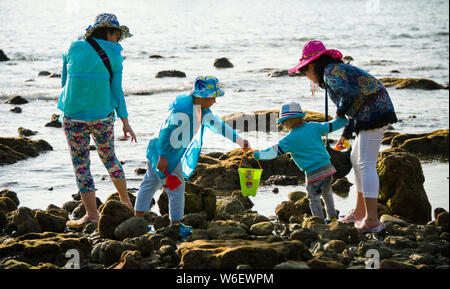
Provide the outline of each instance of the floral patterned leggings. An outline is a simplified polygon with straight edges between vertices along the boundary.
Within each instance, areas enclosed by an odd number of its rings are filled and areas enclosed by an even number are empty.
[[[124,171],[115,154],[114,147],[114,112],[105,120],[99,120],[84,122],[74,120],[67,116],[64,116],[63,126],[69,147],[77,183],[80,193],[94,192],[95,188],[94,181],[90,171],[90,154],[89,150],[90,136],[92,135],[95,142],[98,154],[113,181],[119,181],[125,179]]]

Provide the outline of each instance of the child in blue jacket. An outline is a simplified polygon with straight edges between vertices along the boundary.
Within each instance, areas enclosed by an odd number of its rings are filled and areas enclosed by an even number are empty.
[[[212,76],[199,76],[196,80],[191,94],[177,96],[169,108],[170,114],[163,124],[157,137],[150,140],[147,150],[148,169],[137,195],[135,207],[135,215],[142,218],[149,209],[150,203],[156,191],[164,185],[169,201],[169,218],[173,224],[180,223],[184,214],[184,193],[185,185],[184,178],[188,179],[195,170],[202,145],[202,140],[205,126],[212,130],[215,134],[220,134],[238,144],[246,150],[249,146],[248,141],[240,137],[230,126],[223,122],[221,118],[211,112],[210,108],[215,102],[217,97],[223,96],[224,92],[218,87],[218,79]],[[171,191],[166,185],[167,175],[174,175],[182,182],[179,186]]]
[[[318,216],[324,219],[320,197],[322,196],[325,204],[327,216],[327,223],[336,220],[337,215],[331,190],[332,175],[336,172],[330,161],[330,156],[327,152],[321,136],[341,128],[347,123],[347,119],[336,117],[335,121],[324,123],[310,122],[306,122],[302,119],[306,114],[298,103],[292,102],[287,104],[282,105],[278,122],[290,130],[290,133],[276,144],[264,150],[254,152],[255,159],[262,160],[273,159],[282,154],[290,153],[294,161],[301,170],[305,171],[306,177],[308,198],[310,202],[310,208],[313,215]]]

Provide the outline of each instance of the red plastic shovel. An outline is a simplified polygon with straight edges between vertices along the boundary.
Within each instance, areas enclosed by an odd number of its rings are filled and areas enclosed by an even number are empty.
[[[178,177],[174,175],[170,175],[166,169],[165,173],[167,177],[166,183],[165,185],[169,190],[173,190],[180,186],[181,184],[181,182]]]

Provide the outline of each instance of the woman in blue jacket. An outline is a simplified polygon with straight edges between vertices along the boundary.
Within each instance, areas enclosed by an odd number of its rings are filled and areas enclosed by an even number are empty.
[[[212,76],[201,76],[196,78],[193,93],[185,95],[179,95],[170,105],[168,118],[164,121],[157,137],[150,140],[147,150],[148,169],[137,195],[135,207],[135,215],[142,218],[149,209],[151,200],[156,191],[164,186],[169,200],[169,218],[173,224],[180,223],[184,214],[184,191],[185,185],[184,178],[188,179],[196,168],[202,144],[204,127],[207,127],[215,133],[222,135],[246,150],[249,146],[248,141],[240,137],[230,126],[223,122],[221,118],[211,112],[210,107],[216,102],[216,97],[223,96],[224,92],[218,87],[218,79]],[[168,175],[175,175],[181,183],[178,187],[169,189],[166,183]]]
[[[338,50],[328,49],[319,41],[314,40],[309,42],[303,47],[302,56],[298,65],[288,71],[293,74],[298,71],[325,90],[330,98],[337,108],[336,113],[338,117],[349,117],[349,122],[345,127],[342,135],[337,144],[339,147],[356,132],[356,138],[352,148],[351,159],[355,175],[355,180],[357,192],[357,201],[354,211],[339,221],[355,224],[360,232],[380,232],[383,228],[377,217],[377,206],[379,186],[379,180],[376,168],[378,154],[384,131],[388,125],[397,122],[396,114],[388,92],[380,81],[365,71],[349,64],[344,64],[341,59],[343,55]]]
[[[79,227],[89,222],[98,223],[98,215],[96,202],[94,181],[90,171],[89,144],[91,134],[95,142],[97,151],[119,193],[121,201],[131,207],[132,205],[128,196],[124,171],[114,152],[114,128],[115,112],[122,121],[124,136],[131,135],[131,141],[136,141],[136,137],[128,121],[128,115],[122,87],[122,80],[123,58],[121,54],[122,46],[117,42],[132,36],[126,26],[120,26],[115,14],[102,13],[97,16],[94,24],[86,29],[85,40],[74,41],[67,52],[63,56],[62,83],[63,90],[58,101],[58,108],[63,112],[62,117],[63,128],[67,139],[80,195],[86,210],[86,215],[77,221],[68,221],[67,226],[72,227]],[[101,56],[87,40],[94,40],[105,53]],[[110,64],[110,70],[104,63],[107,59]]]

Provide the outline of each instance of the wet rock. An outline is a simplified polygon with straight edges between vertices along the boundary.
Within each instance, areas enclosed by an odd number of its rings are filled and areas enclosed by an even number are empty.
[[[179,246],[177,252],[181,259],[180,265],[184,269],[234,269],[239,265],[246,264],[255,269],[272,269],[276,265],[286,260],[302,261],[301,254],[305,249],[303,243],[299,241],[289,241],[269,243],[262,241],[237,239],[233,240],[199,240],[192,242],[185,242]]]
[[[45,71],[40,71],[38,74],[38,76],[47,76],[51,75],[51,72]]]
[[[428,200],[423,184],[425,180],[419,159],[403,150],[399,149],[389,149],[380,153],[377,162],[377,171],[380,179],[379,202],[385,205],[395,214],[400,216],[408,221],[413,223],[424,224],[431,220],[431,205]]]
[[[120,261],[122,254],[123,253],[128,250],[136,250],[136,247],[128,243],[124,243],[114,240],[107,240],[99,245],[98,250],[98,258],[100,263],[107,267],[108,267],[115,263]]]
[[[46,127],[50,127],[61,128],[62,126],[62,125],[58,120],[60,116],[59,114],[53,114],[51,118],[50,122],[46,123],[45,126]]]
[[[248,196],[243,196],[241,191],[233,191],[231,195],[232,198],[236,198],[241,202],[244,207],[245,210],[250,210],[252,207],[253,209],[254,204]]]
[[[214,218],[216,211],[216,191],[208,187],[202,185],[198,185],[190,182],[186,182],[185,187],[185,206],[184,210],[185,214],[194,213],[198,213],[204,211],[207,213],[208,220]],[[159,207],[160,214],[163,215],[168,213],[168,199],[167,194],[164,190],[157,202]]]
[[[296,202],[301,199],[302,199],[307,196],[307,193],[302,191],[293,191],[288,194],[288,197],[289,201]]]
[[[141,269],[143,260],[142,255],[139,251],[134,251],[128,250],[124,252],[123,252],[120,258],[120,263],[114,266],[113,265],[113,269]]]
[[[21,113],[22,111],[22,109],[21,108],[16,106],[16,107],[13,108],[8,111],[10,111],[16,113]]]
[[[442,227],[443,230],[448,232],[449,230],[449,213],[447,212],[442,212],[438,214],[435,221],[436,226],[438,226]]]
[[[15,96],[10,98],[3,103],[8,104],[10,104],[19,105],[28,103],[28,101],[24,98],[20,96]]]
[[[334,222],[329,225],[322,226],[324,225],[319,225],[319,231],[318,229],[319,236],[323,239],[325,238],[331,240],[340,240],[344,241],[349,244],[358,242],[360,238],[360,235],[356,228],[353,226],[339,222]]]
[[[314,241],[319,239],[319,236],[316,231],[313,230],[308,228],[300,228],[295,230],[290,234],[290,238],[293,240],[298,240],[304,242],[308,241],[306,240]]]
[[[330,241],[324,245],[324,251],[331,250],[338,254],[342,253],[346,248],[346,244],[344,241],[340,240],[332,240]]]
[[[380,204],[382,203],[377,203],[377,214],[378,218],[381,218],[381,216],[387,214],[385,215],[389,215],[392,216],[393,214],[386,205]]]
[[[10,138],[0,137],[0,165],[11,164],[17,161],[31,157],[38,157],[39,153],[53,149],[46,141],[42,140],[31,140],[27,138],[17,137],[19,138]]]
[[[268,235],[272,235],[273,229],[274,231],[274,226],[272,222],[268,221],[264,221],[266,222],[260,222],[255,224],[250,227],[250,234],[254,235],[263,236]]]
[[[121,223],[117,226],[114,232],[114,236],[119,240],[123,240],[127,238],[133,238],[147,233],[148,229],[148,225],[145,219],[137,217],[132,217],[128,219],[127,219]]]
[[[50,78],[61,78],[61,74],[59,73],[52,73],[47,76]]]
[[[36,209],[35,216],[43,232],[55,232],[60,233],[64,232],[68,218],[66,218],[56,213],[51,214],[53,213],[47,211],[37,210]]]
[[[304,219],[302,224],[302,228],[306,228],[310,229],[313,228],[314,225],[317,224],[325,225],[325,221],[321,218],[317,216],[311,216]]]
[[[248,212],[243,215],[233,215],[232,218],[234,220],[244,224],[249,228],[251,228],[254,224],[262,222],[267,222],[271,221],[266,217],[255,212]]]
[[[34,266],[25,262],[18,261],[13,259],[10,259],[3,262],[0,262],[0,269],[19,269],[23,270],[26,269],[34,269],[38,268]]]
[[[194,228],[203,228],[207,223],[207,215],[205,211],[203,211],[199,213],[193,213],[185,214],[183,218],[182,223],[186,225],[191,226]]]
[[[449,137],[449,129],[440,129],[427,134],[400,134],[393,137],[390,145],[394,148],[399,148],[411,153],[416,154],[427,156],[437,156],[448,157]]]
[[[348,194],[350,190],[350,188],[353,184],[349,182],[347,178],[346,177],[338,179],[332,183],[332,191],[340,196],[348,196]]]
[[[389,236],[383,241],[393,247],[398,249],[411,248],[417,248],[417,243],[405,237],[401,236]]]
[[[136,174],[140,175],[144,175],[147,171],[147,169],[141,168],[136,168],[135,171]]]
[[[385,214],[381,216],[380,221],[382,223],[390,222],[394,224],[397,224],[401,226],[405,226],[409,224],[405,221],[399,218],[397,218],[387,214]]]
[[[315,258],[308,261],[307,262],[308,267],[312,269],[345,269],[346,267],[345,265],[339,262],[335,261],[326,261]]]
[[[416,230],[415,233],[416,237],[415,237],[418,242],[432,241],[436,241],[440,239],[441,229],[440,227],[437,227],[433,225],[419,225]]]
[[[28,233],[35,232],[39,233],[43,231],[40,226],[38,221],[34,215],[34,212],[30,209],[26,207],[21,207],[16,210],[11,212],[8,216],[8,222],[6,228],[7,232],[11,232],[16,231],[16,236],[20,236]]]
[[[380,261],[380,269],[408,269],[408,270],[412,269],[416,269],[416,267],[410,263],[398,261],[390,259],[385,259]]]
[[[306,262],[289,260],[288,261],[281,263],[275,266],[274,269],[292,269],[296,270],[301,269],[310,269]]]
[[[10,198],[6,196],[0,196],[0,210],[2,210],[6,213],[13,211],[17,209],[17,204]]]
[[[116,192],[112,194],[108,196],[108,197],[105,201],[105,203],[109,201],[110,200],[115,200],[120,201],[120,196],[118,192]],[[129,190],[127,188],[127,194],[133,206],[134,206],[136,200],[136,196]],[[98,207],[102,204],[100,199],[97,200],[97,205]]]
[[[214,221],[209,224],[207,230],[208,237],[211,239],[217,239],[220,235],[229,234],[247,234],[248,228],[248,227],[241,223],[236,221],[230,220],[225,221],[219,220],[218,221]]]
[[[379,240],[368,240],[366,241],[361,241],[358,245],[358,252],[359,256],[364,257],[368,257],[368,251],[371,250],[376,250],[379,254],[380,260],[383,259],[391,258],[392,257],[394,252],[389,248],[383,242]]]
[[[391,142],[394,137],[400,134],[401,133],[389,131],[386,131],[383,136],[383,138],[381,144],[386,145],[391,145]]]
[[[245,210],[245,209],[241,201],[240,202],[237,198],[229,197],[225,197],[217,203],[217,213],[218,217],[225,217],[225,218],[230,215],[240,215],[244,214]]]
[[[432,80],[428,79],[424,79],[418,78],[420,79],[410,78],[403,79],[399,78],[381,78],[380,80],[386,88],[387,87],[394,86],[398,89],[423,89],[428,90],[445,89],[445,86],[439,84]]]
[[[430,265],[436,265],[437,263],[437,259],[433,256],[429,254],[425,253],[415,253],[411,255],[410,258],[411,263],[417,265],[421,264]]]
[[[155,78],[172,77],[185,78],[186,76],[186,74],[184,72],[176,70],[165,70],[158,72],[155,76]]]
[[[3,50],[0,49],[0,62],[6,61],[10,60],[3,51]]]
[[[272,175],[274,176],[270,176],[269,179],[264,182],[264,185],[281,185],[279,186],[288,185],[298,185],[299,183],[298,177],[296,176],[288,176]]]
[[[9,190],[10,189],[2,189],[4,190],[0,191],[0,197],[6,197],[10,199],[16,205],[11,207],[12,208],[17,209],[18,205],[19,207],[20,202],[17,196],[17,193],[14,192]]]
[[[303,214],[299,212],[297,207],[295,203],[290,201],[284,201],[276,207],[275,212],[279,220],[282,222],[288,223],[291,216],[302,216]]]
[[[303,214],[312,215],[310,208],[310,202],[307,196],[306,196],[301,199],[295,202],[295,205],[297,209],[298,216],[302,215]]]
[[[19,126],[18,131],[19,136],[23,137],[27,137],[31,136],[36,135],[37,131],[32,131],[32,130],[21,127],[20,128]]]
[[[129,218],[133,217],[133,212],[131,208],[119,201],[115,200],[109,200],[105,205],[102,210],[100,216],[98,227],[100,237],[114,239],[115,237],[114,232],[117,226],[125,220]]]
[[[168,214],[164,214],[163,216],[156,216],[154,219],[153,223],[155,230],[159,230],[157,229],[168,227],[170,224],[170,220]]]
[[[232,68],[234,65],[226,58],[217,58],[219,59],[215,59],[214,63],[214,67],[219,68]]]

